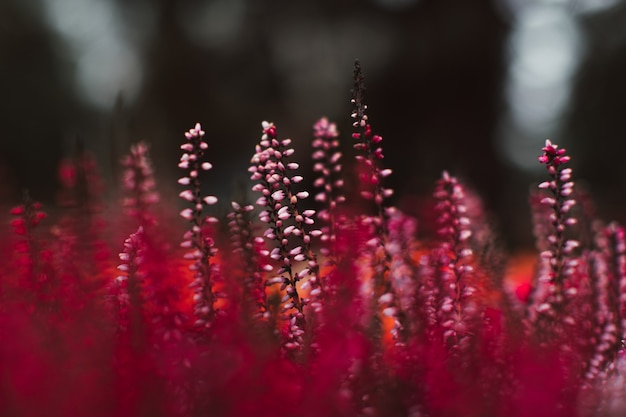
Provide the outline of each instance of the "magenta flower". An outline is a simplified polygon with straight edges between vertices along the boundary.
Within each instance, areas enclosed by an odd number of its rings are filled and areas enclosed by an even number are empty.
[[[558,145],[553,145],[551,141],[547,138],[545,145],[542,149],[544,153],[538,157],[539,162],[546,165],[556,167],[569,161],[570,157],[565,155],[565,149],[558,149]]]

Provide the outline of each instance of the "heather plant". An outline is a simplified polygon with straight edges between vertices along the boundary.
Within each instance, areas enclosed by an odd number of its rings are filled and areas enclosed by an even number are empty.
[[[344,182],[342,175],[342,166],[341,162],[342,154],[339,150],[338,132],[336,124],[323,117],[316,122],[313,127],[313,140],[312,145],[313,149],[312,158],[315,162],[312,171],[319,173],[313,184],[318,190],[315,200],[323,204],[323,208],[318,212],[317,217],[322,225],[320,229],[322,233],[320,237],[321,243],[319,253],[327,258],[327,265],[338,264],[337,228],[348,220],[340,211],[340,205],[345,202],[345,197],[342,193]]]
[[[140,225],[144,228],[148,228],[156,222],[155,214],[151,212],[151,206],[159,202],[160,197],[156,189],[156,183],[149,154],[149,147],[144,141],[131,146],[130,153],[123,158],[121,164],[124,169],[123,176],[123,187],[125,195],[122,203],[125,209],[127,216],[134,220],[136,224]]]
[[[181,247],[191,250],[184,255],[185,259],[192,260],[193,264],[189,266],[194,274],[194,279],[191,285],[194,290],[194,315],[197,319],[194,325],[210,327],[217,312],[217,293],[215,289],[215,283],[217,276],[216,265],[210,261],[217,254],[210,228],[211,224],[217,223],[217,218],[203,214],[204,207],[217,203],[217,198],[211,195],[202,197],[200,185],[200,173],[212,169],[211,162],[201,161],[208,146],[203,138],[205,134],[198,122],[194,128],[185,133],[187,141],[180,147],[184,151],[180,159],[179,168],[185,170],[185,175],[178,180],[178,184],[191,187],[178,194],[181,198],[191,204],[192,208],[186,208],[180,212],[181,216],[190,223],[190,229],[185,232]]]
[[[259,215],[260,221],[269,225],[263,234],[266,239],[274,244],[269,256],[273,260],[277,262],[276,276],[266,281],[267,285],[281,284],[280,289],[286,291],[281,300],[282,306],[279,314],[284,314],[288,324],[284,331],[284,348],[288,350],[303,350],[306,324],[305,307],[310,306],[313,312],[319,313],[321,309],[322,291],[319,275],[319,266],[316,255],[312,250],[312,238],[322,235],[321,230],[306,230],[305,225],[315,224],[312,216],[316,213],[313,209],[303,210],[299,208],[300,201],[306,199],[310,194],[306,191],[295,192],[292,186],[301,182],[303,177],[299,175],[289,175],[289,171],[296,171],[300,166],[294,162],[289,162],[289,158],[295,151],[289,147],[291,139],[278,140],[275,124],[263,122],[263,134],[251,162],[250,172],[252,181],[258,181],[252,189],[262,193],[256,204],[263,208]],[[301,297],[297,283],[307,277],[310,298]],[[297,263],[306,262],[305,266],[298,268]]]
[[[364,77],[358,62],[354,74],[352,131],[348,136],[356,162],[355,173],[342,169],[341,136],[335,123],[323,117],[312,125],[313,188],[309,191],[292,140],[280,137],[275,123],[264,122],[250,162],[249,175],[256,202],[230,202],[223,220],[216,213],[217,198],[202,191],[216,185],[209,172],[215,159],[200,123],[185,133],[179,167],[184,173],[178,181],[182,203],[180,233],[171,234],[154,210],[160,197],[146,143],[135,144],[121,161],[123,200],[117,211],[89,191],[101,188],[97,171],[84,151],[62,165],[61,211],[48,217],[30,197],[10,212],[13,235],[1,237],[8,254],[2,257],[0,311],[0,414],[4,416],[410,416],[446,417],[451,416],[620,416],[626,411],[624,334],[626,330],[626,239],[623,226],[596,219],[587,194],[576,186],[566,150],[547,140],[537,160],[548,172],[530,199],[537,250],[536,272],[531,282],[518,284],[503,275],[504,251],[497,248],[497,239],[479,197],[449,170],[433,183],[433,220],[414,218],[391,204],[392,191],[385,183],[392,170],[384,166],[382,137],[374,133],[366,110]],[[121,230],[102,235],[103,213],[125,217]],[[517,298],[510,285],[529,285],[530,296]]]

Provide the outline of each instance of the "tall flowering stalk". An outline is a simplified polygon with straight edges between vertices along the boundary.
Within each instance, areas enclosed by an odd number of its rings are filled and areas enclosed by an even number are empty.
[[[391,262],[391,256],[386,246],[388,242],[387,217],[385,200],[393,194],[393,189],[383,187],[383,180],[393,172],[389,169],[383,169],[381,161],[384,157],[382,146],[382,137],[373,133],[366,110],[367,106],[364,99],[365,86],[360,64],[357,60],[354,70],[354,87],[352,91],[352,97],[353,111],[350,117],[354,118],[352,138],[356,141],[353,146],[357,153],[358,173],[361,187],[360,196],[367,201],[372,201],[376,215],[365,215],[362,220],[363,224],[371,228],[371,237],[368,241],[366,251],[370,252],[371,264],[373,271],[373,288],[374,302],[383,308],[383,315],[398,320],[400,312],[396,303],[394,291],[388,276]]]
[[[201,189],[200,172],[212,169],[212,163],[202,160],[208,145],[204,140],[205,133],[198,122],[194,128],[185,133],[187,142],[180,146],[183,152],[178,166],[186,172],[177,182],[187,188],[178,195],[192,206],[179,212],[181,216],[190,223],[190,230],[186,231],[181,247],[191,250],[185,254],[185,258],[194,262],[190,267],[194,274],[194,279],[191,285],[194,292],[194,314],[196,318],[196,326],[210,327],[216,315],[217,294],[214,287],[217,273],[215,265],[209,260],[218,253],[214,241],[209,232],[211,224],[217,223],[217,218],[203,214],[204,207],[214,205],[218,198],[212,195],[202,196]]]
[[[317,216],[323,225],[320,229],[323,234],[319,237],[322,243],[321,254],[327,257],[329,265],[338,263],[337,236],[337,227],[347,220],[338,217],[337,206],[345,201],[345,197],[341,192],[344,182],[341,176],[342,166],[340,162],[342,154],[339,150],[338,130],[335,123],[331,123],[327,118],[321,118],[313,126],[313,138],[312,146],[314,150],[312,156],[314,162],[313,171],[318,173],[319,177],[314,182],[314,186],[319,189],[314,199],[323,204],[324,208],[319,211]]]
[[[127,215],[132,218],[140,225],[145,228],[155,223],[155,218],[153,213],[151,213],[151,206],[159,202],[159,195],[156,191],[156,184],[153,170],[149,154],[149,146],[144,142],[140,142],[130,147],[130,153],[122,159],[123,175],[123,187],[126,193],[123,202]]]
[[[397,313],[394,318],[394,325],[392,329],[392,335],[399,344],[409,334],[417,334],[418,329],[422,324],[417,316],[417,309],[422,307],[416,303],[417,292],[420,290],[418,281],[416,264],[411,255],[417,250],[416,236],[417,230],[417,220],[394,208],[387,210],[389,218],[387,225],[389,233],[389,239],[387,249],[391,257],[390,270],[390,281],[396,295],[396,303],[404,316],[400,318]],[[406,324],[409,328],[405,329]]]
[[[597,250],[592,252],[591,257],[590,273],[595,279],[597,299],[594,313],[596,325],[596,342],[585,376],[587,380],[593,380],[606,373],[614,372],[619,353],[623,348],[622,344],[625,337],[626,323],[625,311],[626,303],[626,245],[624,229],[614,222],[599,230],[595,239]]]
[[[259,215],[259,219],[268,226],[264,233],[264,237],[275,245],[269,256],[280,265],[275,272],[276,276],[266,281],[266,285],[281,284],[280,289],[287,291],[281,302],[285,303],[282,308],[288,322],[284,346],[288,351],[301,349],[304,345],[305,325],[305,306],[310,304],[312,310],[318,313],[321,309],[322,288],[319,278],[319,267],[316,256],[311,248],[311,239],[322,234],[321,230],[307,230],[307,227],[314,224],[313,216],[316,211],[310,210],[299,211],[298,202],[310,196],[307,191],[294,192],[292,185],[303,181],[303,176],[291,174],[300,167],[296,162],[289,162],[289,158],[294,152],[290,139],[278,140],[274,123],[262,122],[263,133],[254,155],[251,160],[251,179],[257,183],[251,189],[262,194],[255,203],[263,208]],[[297,285],[299,281],[307,277],[307,285],[310,289],[310,298],[302,298]],[[299,271],[299,263],[306,263]]]
[[[545,145],[542,149],[543,153],[538,159],[540,163],[544,164],[551,179],[541,183],[537,186],[548,194],[541,199],[540,203],[550,209],[549,220],[551,228],[546,238],[549,247],[541,253],[541,257],[548,262],[546,274],[538,279],[547,282],[547,291],[546,298],[536,308],[538,315],[549,322],[561,320],[571,321],[572,318],[564,314],[567,296],[566,292],[568,281],[573,275],[579,262],[573,253],[580,243],[576,240],[566,238],[566,231],[578,222],[571,215],[571,209],[576,203],[572,196],[574,188],[574,183],[571,179],[572,169],[563,167],[571,158],[565,154],[565,149],[559,149],[557,145],[552,144],[550,140],[546,140]],[[557,328],[550,329],[544,329],[549,333]]]
[[[440,323],[444,330],[443,336],[447,346],[454,350],[466,347],[463,341],[470,332],[469,328],[476,306],[470,303],[469,299],[477,290],[472,282],[473,267],[471,266],[472,252],[468,244],[468,240],[472,235],[470,220],[467,216],[466,198],[464,190],[455,177],[450,176],[445,170],[437,184],[434,196],[438,201],[436,208],[439,214],[437,221],[438,225],[438,233],[441,243],[433,252],[433,260],[441,274],[439,316]]]
[[[242,274],[242,290],[243,312],[255,319],[270,319],[270,310],[265,289],[264,274],[273,270],[269,258],[269,252],[265,247],[265,240],[259,236],[255,236],[252,226],[251,213],[254,209],[253,205],[241,205],[232,201],[232,210],[227,214],[229,231],[231,236],[231,243],[236,262],[236,266]]]
[[[145,261],[144,250],[144,232],[141,225],[136,232],[130,234],[125,241],[123,250],[118,256],[121,262],[116,268],[123,273],[116,278],[113,289],[114,305],[117,315],[118,331],[122,334],[127,334],[131,336],[135,342],[139,341],[138,336],[139,329],[142,324],[142,289],[144,274],[141,270],[142,265]]]
[[[366,113],[367,107],[364,100],[365,85],[359,61],[355,62],[353,97],[351,101],[354,109],[352,115],[354,131],[352,137],[355,141],[354,148],[357,152],[356,159],[359,164],[359,176],[362,189],[360,193],[361,197],[374,203],[378,215],[373,218],[373,222],[380,231],[381,238],[386,235],[386,231],[384,207],[384,201],[393,194],[393,189],[383,187],[383,180],[393,172],[389,169],[382,169],[381,162],[384,156],[381,144],[383,140],[381,136],[374,134]]]

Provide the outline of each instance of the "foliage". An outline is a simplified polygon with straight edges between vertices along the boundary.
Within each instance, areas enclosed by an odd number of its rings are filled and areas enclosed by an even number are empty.
[[[102,225],[104,215],[94,198],[65,198],[65,213],[55,220],[46,217],[41,205],[26,197],[23,204],[11,210],[13,233],[3,236],[0,276],[0,414],[4,416],[431,416],[618,416],[626,411],[623,340],[626,329],[626,276],[624,228],[583,216],[565,150],[547,140],[539,159],[549,173],[531,199],[538,251],[536,272],[529,296],[523,298],[500,273],[504,255],[491,249],[494,237],[479,198],[446,170],[434,186],[435,235],[419,235],[419,221],[388,203],[394,192],[384,184],[392,171],[385,167],[381,136],[375,135],[366,110],[362,71],[357,63],[354,74],[352,138],[356,161],[355,177],[343,171],[337,126],[323,117],[312,127],[313,171],[318,174],[309,193],[289,139],[281,139],[276,125],[263,121],[260,139],[251,159],[249,172],[257,200],[232,202],[224,220],[214,212],[218,198],[201,192],[208,179],[211,134],[197,124],[185,134],[180,161],[180,197],[188,206],[179,213],[188,226],[180,235],[171,234],[156,206],[160,200],[146,144],[136,144],[122,161],[124,194],[119,228],[107,236]],[[97,178],[94,168],[72,171],[71,163],[64,168],[81,177],[64,183],[64,196],[82,195]],[[118,263],[110,263],[105,238],[121,243]],[[344,189],[344,183],[358,184],[354,192]]]

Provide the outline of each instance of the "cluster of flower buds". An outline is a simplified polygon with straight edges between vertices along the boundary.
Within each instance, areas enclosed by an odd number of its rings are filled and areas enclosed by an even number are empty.
[[[304,179],[300,176],[292,173],[300,167],[296,162],[289,162],[289,158],[295,151],[290,147],[291,139],[278,140],[274,123],[262,122],[263,134],[252,159],[250,168],[251,178],[256,183],[251,190],[262,193],[255,203],[263,209],[259,214],[260,221],[268,225],[263,237],[276,244],[268,256],[280,265],[275,272],[275,276],[266,281],[266,285],[281,284],[281,290],[285,291],[282,311],[288,313],[289,325],[288,342],[284,345],[288,349],[294,349],[301,346],[304,320],[304,307],[308,304],[316,311],[321,309],[322,290],[319,279],[319,266],[315,255],[311,249],[311,239],[322,234],[321,230],[307,230],[314,222],[315,210],[299,211],[298,202],[310,196],[307,191],[294,192],[291,185],[299,183]],[[307,276],[306,286],[310,287],[311,299],[301,298],[296,284]],[[297,272],[297,265],[303,263],[304,267]]]
[[[384,157],[382,146],[382,137],[373,133],[372,128],[369,122],[366,112],[367,106],[364,102],[364,90],[363,77],[358,60],[355,64],[353,97],[351,101],[354,107],[353,113],[350,115],[354,120],[353,125],[355,132],[351,135],[355,141],[354,148],[359,153],[355,156],[361,166],[359,175],[363,188],[360,193],[363,198],[367,200],[373,201],[378,208],[380,216],[382,216],[382,209],[384,200],[394,194],[392,188],[384,188],[382,184],[384,179],[393,172],[389,169],[382,169],[380,162]],[[378,221],[382,222],[382,218]]]
[[[441,239],[441,244],[436,250],[436,261],[442,267],[443,281],[440,309],[440,317],[441,323],[445,330],[444,337],[453,337],[457,340],[461,339],[467,326],[465,317],[468,306],[467,299],[475,293],[476,289],[469,283],[468,275],[474,271],[471,265],[472,251],[469,247],[468,240],[472,235],[468,216],[464,189],[457,179],[444,171],[440,180],[438,180],[434,196],[437,201],[436,208],[439,214],[437,219],[438,227],[437,232]]]
[[[320,230],[324,233],[319,237],[324,246],[319,250],[322,255],[336,258],[336,226],[341,222],[335,219],[337,205],[345,202],[345,196],[339,193],[344,184],[341,175],[342,166],[340,162],[342,155],[339,149],[338,131],[335,123],[330,123],[327,118],[321,118],[313,126],[314,139],[312,145],[314,151],[312,155],[314,162],[313,170],[321,175],[314,182],[314,186],[321,190],[315,196],[315,200],[324,204],[325,208],[319,211],[318,217],[324,224]]]
[[[387,208],[387,229],[389,233],[386,249],[391,257],[390,268],[390,281],[398,308],[408,320],[415,319],[415,300],[416,284],[414,262],[411,258],[416,249],[415,239],[417,228],[417,220],[403,213],[396,208]],[[400,314],[395,314],[392,334],[396,340],[401,340],[401,333],[405,326],[399,318]],[[389,296],[394,295],[388,292]]]
[[[137,231],[131,234],[124,242],[124,247],[122,252],[118,255],[121,262],[116,268],[123,273],[116,278],[114,284],[114,288],[115,306],[117,310],[117,315],[118,331],[124,331],[128,330],[131,324],[131,315],[130,310],[133,308],[138,308],[140,304],[139,296],[142,283],[144,276],[141,267],[144,260],[143,248],[144,244],[144,231],[141,225]]]
[[[124,199],[123,203],[126,213],[131,217],[137,220],[139,224],[145,227],[155,222],[154,216],[150,212],[149,207],[159,201],[159,195],[155,190],[156,184],[152,167],[149,155],[149,149],[147,144],[142,141],[130,147],[130,153],[122,159],[122,165],[124,169],[123,178],[123,186],[126,191],[127,195]]]
[[[186,171],[186,175],[179,179],[178,183],[186,187],[179,195],[182,199],[191,204],[191,208],[186,208],[180,212],[181,216],[190,223],[191,227],[184,235],[181,247],[190,250],[184,256],[186,260],[194,261],[190,268],[194,274],[194,279],[190,286],[194,292],[194,311],[197,326],[210,326],[217,311],[215,305],[218,296],[214,291],[214,283],[216,276],[215,265],[210,262],[210,258],[216,255],[217,251],[213,238],[209,234],[209,226],[218,222],[217,218],[203,215],[203,207],[213,205],[217,202],[217,197],[211,195],[207,196],[201,196],[200,171],[209,171],[212,167],[211,163],[202,160],[208,145],[204,140],[205,133],[198,122],[194,128],[185,133],[187,142],[180,146],[183,151],[178,167]]]
[[[546,191],[550,194],[541,199],[541,203],[551,209],[549,220],[553,229],[547,237],[549,248],[541,253],[542,258],[546,259],[550,265],[549,279],[550,285],[550,296],[546,303],[539,305],[538,311],[547,313],[559,308],[564,301],[564,283],[574,273],[579,261],[572,255],[580,243],[576,240],[565,238],[565,230],[578,222],[571,215],[571,208],[577,203],[571,198],[573,191],[574,183],[571,179],[572,169],[563,167],[571,158],[565,154],[565,149],[559,149],[557,145],[552,144],[550,140],[546,140],[545,145],[542,149],[543,154],[538,157],[539,162],[545,165],[552,180],[540,183],[538,187]]]
[[[265,247],[265,240],[259,236],[254,236],[250,215],[254,208],[252,204],[243,206],[232,201],[232,210],[227,214],[229,231],[234,254],[238,256],[237,263],[243,273],[244,304],[249,302],[254,308],[253,318],[269,318],[270,312],[268,307],[263,278],[264,272],[269,272],[273,270],[269,257],[270,252]]]
[[[367,109],[364,99],[365,86],[360,64],[356,61],[354,71],[354,85],[351,102],[353,106],[352,118],[354,131],[351,135],[355,142],[353,146],[356,151],[356,156],[360,187],[361,185],[360,195],[363,199],[373,202],[376,215],[364,215],[361,220],[363,226],[369,230],[369,236],[367,240],[365,249],[368,255],[373,273],[373,299],[376,304],[376,308],[383,307],[383,316],[392,317],[397,320],[398,308],[380,300],[386,300],[392,290],[388,275],[391,258],[386,246],[388,238],[385,204],[385,200],[394,194],[392,189],[383,187],[383,180],[393,172],[389,169],[382,169],[381,162],[384,157],[382,146],[382,137],[374,134],[366,113]],[[373,320],[377,320],[376,315]]]
[[[597,299],[594,306],[595,314],[596,343],[585,376],[588,380],[592,380],[606,372],[608,367],[614,365],[618,356],[619,352],[623,350],[623,344],[626,321],[625,315],[626,311],[626,245],[624,228],[615,223],[611,223],[597,232],[595,239],[596,250],[590,253],[592,272],[595,277],[595,292]]]

